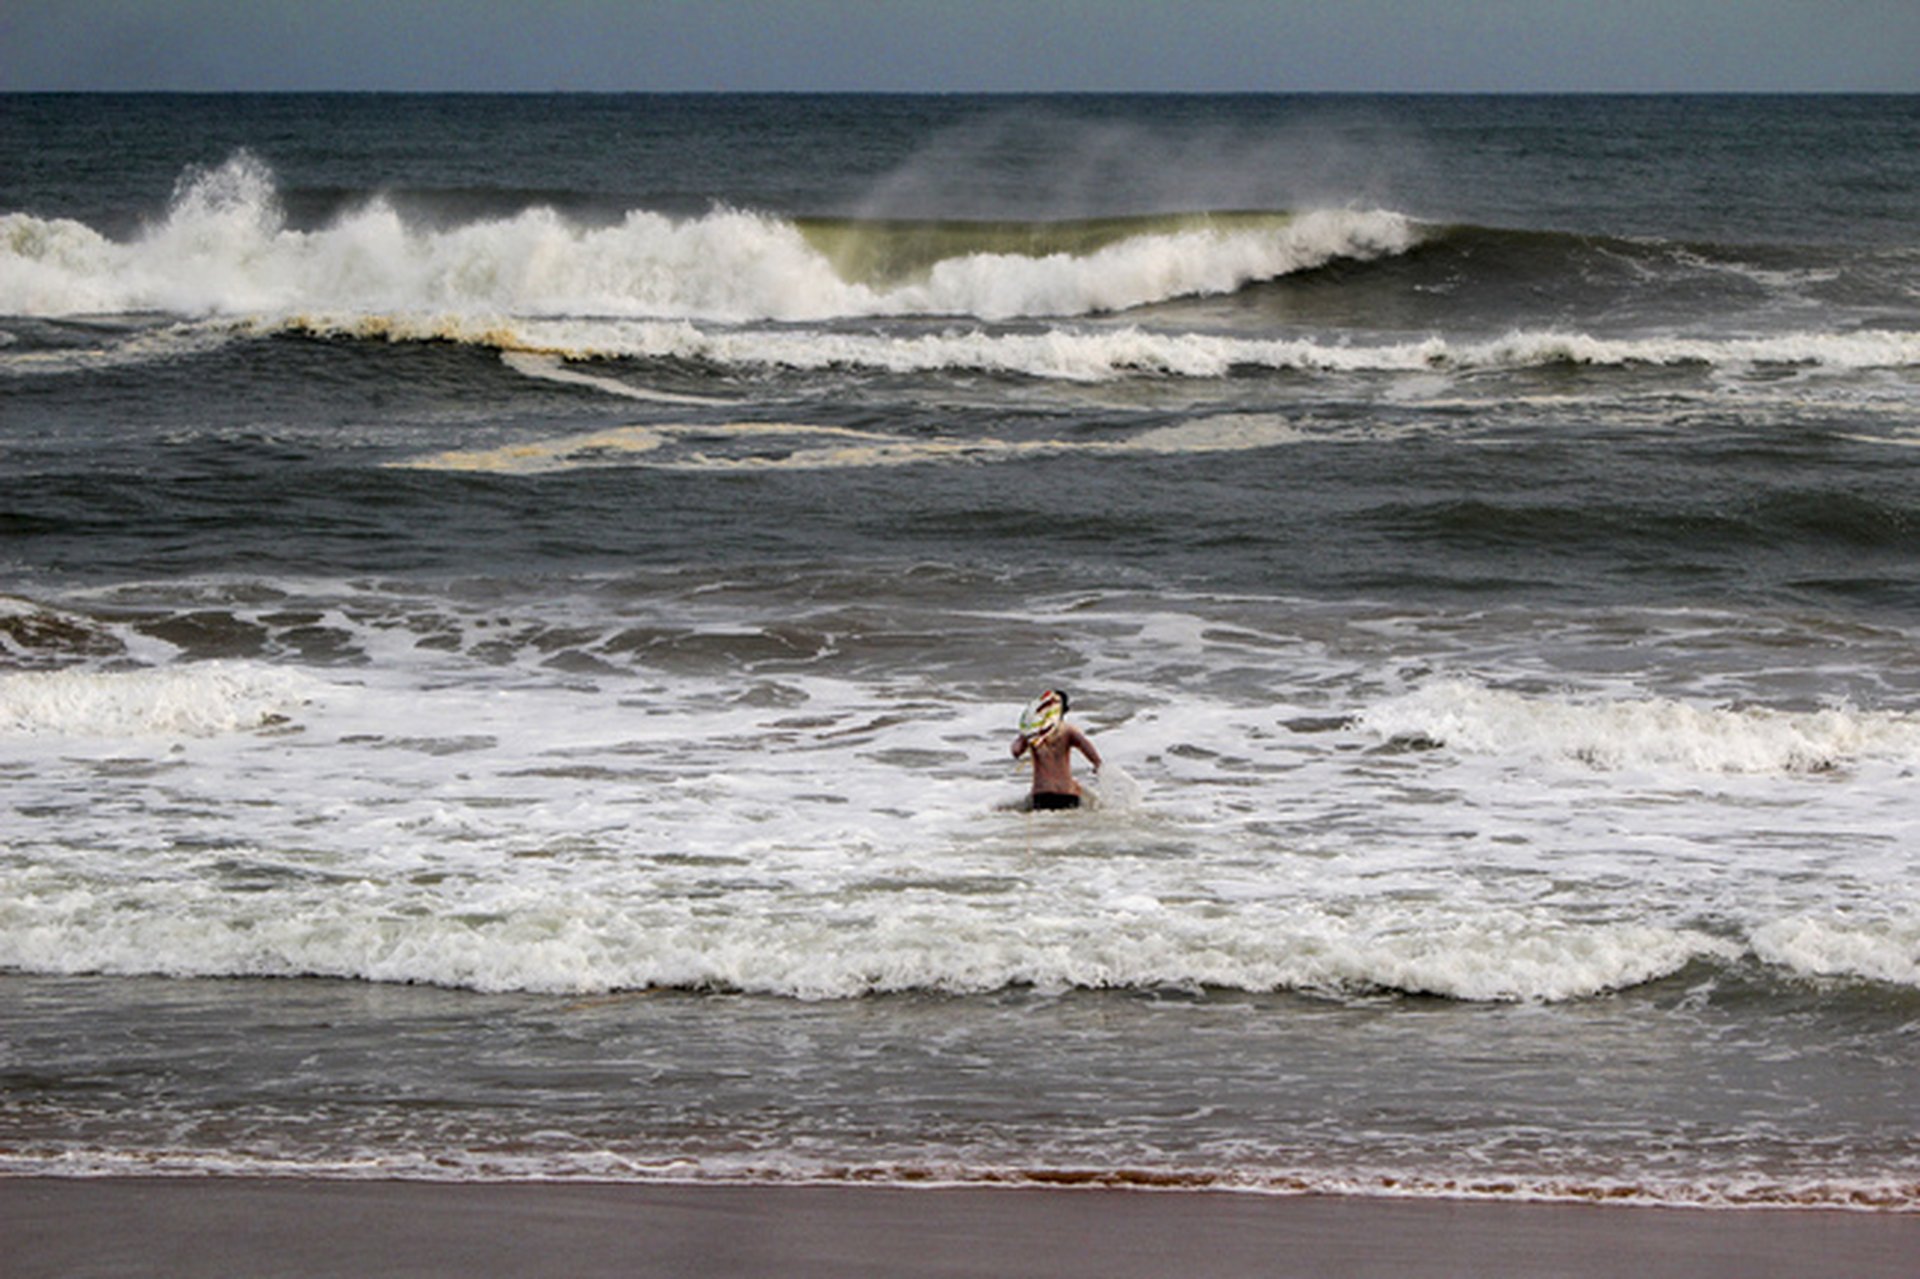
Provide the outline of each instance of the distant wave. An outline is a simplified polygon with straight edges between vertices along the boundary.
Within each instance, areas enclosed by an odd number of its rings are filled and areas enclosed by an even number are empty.
[[[1699,366],[1711,368],[1794,366],[1842,371],[1920,366],[1920,332],[1866,330],[1848,333],[1797,332],[1750,338],[1607,338],[1574,331],[1520,330],[1481,340],[1429,337],[1385,344],[1303,338],[1264,339],[1211,333],[1162,331],[1138,325],[1005,331],[966,326],[910,334],[712,326],[691,321],[511,320],[433,316],[305,314],[272,321],[272,330],[401,341],[445,341],[582,361],[641,360],[695,361],[729,367],[797,369],[867,368],[894,373],[964,370],[1092,382],[1136,374],[1215,379],[1240,370],[1377,373],[1494,371],[1551,367]]]
[[[82,223],[16,211],[0,217],[0,314],[42,316],[155,312],[189,317],[307,312],[682,318],[729,322],[927,314],[1003,318],[1113,311],[1179,297],[1220,293],[1335,260],[1404,252],[1422,234],[1411,220],[1389,211],[1234,213],[1045,224],[810,221],[726,208],[686,220],[637,209],[612,225],[583,225],[546,206],[442,228],[413,223],[376,197],[317,231],[289,230],[271,170],[245,152],[183,181],[167,217],[130,242],[116,242]]]
[[[0,377],[55,376],[193,358],[250,338],[283,334],[402,343],[451,343],[498,351],[515,371],[628,399],[687,404],[714,403],[711,397],[667,393],[623,377],[619,362],[678,362],[747,370],[865,369],[885,373],[978,372],[1091,384],[1136,376],[1213,379],[1246,372],[1467,374],[1556,368],[1619,369],[1654,367],[1842,373],[1920,368],[1920,332],[1883,329],[1790,332],[1751,337],[1606,337],[1572,330],[1518,329],[1486,339],[1428,336],[1393,342],[1361,342],[1303,337],[1270,339],[1190,331],[1166,331],[1139,325],[997,329],[973,325],[894,333],[799,327],[754,327],[687,320],[510,317],[488,314],[312,310],[181,322],[97,334],[87,345],[38,346],[18,341],[0,353]]]

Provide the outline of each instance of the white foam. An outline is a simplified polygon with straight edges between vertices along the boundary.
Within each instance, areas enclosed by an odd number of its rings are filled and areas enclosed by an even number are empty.
[[[1573,924],[1553,918],[1497,910],[1449,922],[1442,912],[1412,912],[1395,916],[1379,936],[1333,951],[1328,958],[1326,986],[1337,989],[1368,986],[1441,995],[1469,1001],[1566,1000],[1632,987],[1672,974],[1699,958],[1731,959],[1739,954],[1738,946],[1694,930],[1679,930],[1639,924]]]
[[[1603,338],[1579,332],[1516,331],[1491,342],[1451,345],[1434,356],[1434,364],[1466,369],[1532,367],[1565,363],[1596,366],[1696,364],[1735,368],[1757,365],[1805,365],[1834,370],[1909,368],[1920,363],[1920,333],[1894,330],[1862,330],[1844,333],[1798,332],[1765,336],[1708,338],[1671,336],[1628,338]]]
[[[1811,977],[1862,978],[1920,988],[1920,911],[1883,913],[1884,908],[1854,909],[1811,915],[1804,914],[1772,921],[1756,929],[1751,940],[1756,954],[1766,961]]]
[[[0,675],[0,733],[114,739],[183,736],[202,737],[258,728],[292,712],[316,694],[320,686],[300,673],[280,668],[230,663],[208,663],[194,666],[110,672],[77,669]]]
[[[115,243],[76,223],[15,212],[0,220],[0,313],[42,315],[160,311],[186,315],[279,313],[323,309],[357,312],[576,314],[645,314],[804,318],[864,311],[863,290],[841,283],[788,223],[726,210],[686,223],[638,212],[616,227],[575,226],[548,209],[530,209],[512,218],[436,230],[411,227],[387,204],[377,199],[317,232],[297,232],[284,227],[270,170],[243,152],[219,168],[184,180],[167,217],[131,243]]]
[[[1381,738],[1422,737],[1465,752],[1579,760],[1598,768],[1673,767],[1728,773],[1807,773],[1839,768],[1870,758],[1920,764],[1920,718],[1907,713],[1836,708],[1812,712],[1784,712],[1765,707],[1732,708],[1657,698],[1588,700],[1524,695],[1460,680],[1443,680],[1365,708],[1357,722]]]
[[[16,315],[58,315],[125,311],[124,294],[110,279],[116,251],[109,241],[79,222],[67,219],[43,219],[17,212],[0,215],[0,313]]]

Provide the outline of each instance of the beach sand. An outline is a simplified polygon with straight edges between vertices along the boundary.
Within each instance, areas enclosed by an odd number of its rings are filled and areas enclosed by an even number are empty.
[[[1920,1217],[1829,1211],[1705,1211],[1633,1207],[1132,1191],[426,1183],[232,1179],[18,1179],[0,1179],[0,1270],[9,1276],[329,1275],[781,1276],[1030,1276],[1126,1278],[1137,1276],[1688,1276],[1911,1276],[1920,1253]]]

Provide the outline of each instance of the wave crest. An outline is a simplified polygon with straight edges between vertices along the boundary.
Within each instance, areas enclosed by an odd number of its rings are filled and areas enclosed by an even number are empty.
[[[1411,220],[1383,210],[1199,215],[1027,223],[802,222],[726,207],[686,220],[637,209],[612,226],[583,225],[545,206],[445,228],[414,225],[378,196],[315,232],[289,229],[268,166],[244,151],[217,168],[184,174],[166,217],[129,243],[116,243],[80,223],[13,212],[0,219],[0,313],[41,316],[155,311],[196,316],[301,312],[680,318],[728,322],[946,313],[995,318],[1085,314],[1222,291],[1344,258],[1405,252],[1421,234]]]
[[[1834,373],[1920,367],[1920,333],[1866,331],[1848,334],[1797,333],[1762,339],[1607,339],[1553,332],[1517,332],[1485,343],[1430,337],[1405,342],[1367,345],[1305,338],[1259,339],[1198,332],[1160,331],[1139,325],[1082,328],[1067,326],[1005,332],[969,325],[911,334],[719,327],[688,320],[544,319],[313,312],[281,317],[266,325],[272,331],[404,341],[445,341],[582,361],[604,360],[687,361],[726,367],[813,371],[849,367],[895,373],[967,371],[1090,383],[1137,375],[1216,380],[1242,370],[1369,374],[1472,374],[1580,364],[1589,366],[1690,365],[1737,371],[1765,365],[1792,365]]]

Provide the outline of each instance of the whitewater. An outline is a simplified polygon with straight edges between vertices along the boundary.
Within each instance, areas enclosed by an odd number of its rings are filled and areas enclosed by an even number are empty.
[[[1096,676],[1109,697],[1137,707],[1111,729],[1147,785],[1116,768],[1115,795],[1081,828],[997,813],[1011,785],[981,771],[1001,735],[991,706],[920,693],[916,715],[890,714],[888,694],[809,660],[742,704],[707,675],[650,673],[628,627],[576,618],[561,649],[529,631],[486,650],[493,676],[408,655],[362,597],[312,621],[346,632],[338,661],[378,653],[377,678],[228,660],[121,670],[72,668],[0,676],[0,720],[23,836],[62,852],[7,871],[0,964],[37,971],[214,976],[326,975],[504,991],[739,990],[815,999],[901,991],[1174,987],[1439,993],[1466,1000],[1564,1000],[1637,985],[1700,963],[1757,960],[1808,976],[1848,974],[1920,987],[1911,949],[1920,917],[1895,844],[1875,854],[1876,810],[1911,834],[1901,795],[1920,759],[1920,720],[1907,712],[1726,706],[1688,698],[1560,697],[1443,678],[1358,701],[1332,720],[1286,683],[1173,701],[1150,680],[1129,691],[1118,667]],[[1182,613],[1113,614],[1103,628],[1134,633],[1139,654],[1174,643],[1204,670],[1255,639],[1192,634]],[[1774,842],[1803,827],[1808,888],[1749,897],[1755,873],[1734,851],[1748,828]],[[1473,875],[1445,867],[1453,830],[1421,831],[1420,793],[1445,790],[1480,824]],[[1266,778],[1292,812],[1276,851],[1269,821],[1241,826],[1235,782]],[[149,854],[113,814],[125,803],[174,811],[173,851]],[[1827,814],[1839,803],[1862,827],[1841,896],[1815,871],[1834,854]],[[1341,851],[1329,833],[1357,820],[1373,831],[1365,858]],[[120,799],[97,813],[83,799],[106,776]],[[820,762],[844,755],[835,787],[821,790]],[[1300,683],[1360,678],[1333,665]]]
[[[328,228],[304,232],[287,228],[272,172],[255,157],[240,153],[214,171],[186,176],[164,219],[128,243],[113,242],[83,224],[10,211],[0,222],[0,308],[16,316],[161,312],[187,316],[346,312],[402,315],[664,317],[737,323],[899,315],[959,315],[993,319],[1115,311],[1171,298],[1220,293],[1334,260],[1404,252],[1420,235],[1409,219],[1384,211],[1317,211],[1273,218],[1257,228],[1210,228],[1204,214],[1189,229],[1129,236],[1089,254],[960,253],[933,263],[924,279],[881,287],[843,278],[788,217],[723,208],[690,220],[636,210],[612,226],[584,226],[546,208],[445,229],[410,225],[378,195]]]

